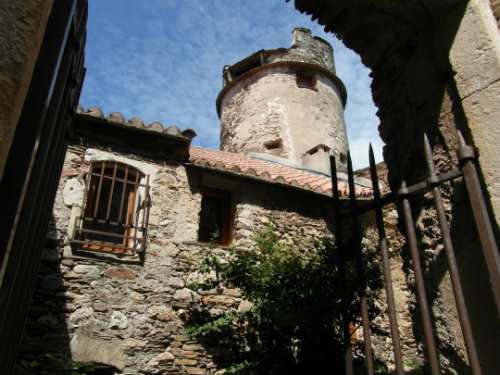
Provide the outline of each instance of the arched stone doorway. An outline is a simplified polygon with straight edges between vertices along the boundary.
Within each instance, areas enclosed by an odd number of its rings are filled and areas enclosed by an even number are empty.
[[[378,110],[380,136],[385,143],[384,156],[389,172],[389,182],[393,191],[400,187],[402,170],[409,184],[426,179],[426,166],[423,147],[423,133],[427,134],[432,143],[435,163],[443,171],[456,163],[457,130],[461,131],[467,141],[475,147],[486,201],[498,243],[500,216],[500,36],[498,30],[498,7],[485,0],[462,1],[458,0],[394,2],[390,1],[295,0],[295,8],[308,14],[360,55],[364,64],[372,70],[372,96]],[[500,371],[500,363],[493,348],[500,344],[498,314],[493,304],[484,264],[468,209],[462,181],[448,185],[447,206],[452,234],[458,256],[469,311],[484,372]],[[431,303],[446,302],[447,274],[439,255],[431,259],[427,257],[427,273],[431,280]],[[423,198],[414,204],[416,221],[422,238],[422,249],[439,251],[432,239],[432,214]],[[465,366],[465,356],[444,353],[452,347],[459,350],[460,342],[448,346],[446,335],[440,334],[439,350],[443,360],[459,371]],[[453,317],[446,322],[444,309],[434,309],[437,330],[457,323]]]

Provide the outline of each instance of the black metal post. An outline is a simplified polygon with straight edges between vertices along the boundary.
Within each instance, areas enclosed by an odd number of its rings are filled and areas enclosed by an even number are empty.
[[[381,196],[378,184],[378,179],[373,151],[371,143],[369,144],[369,152],[370,172],[375,204],[376,221],[378,233],[383,269],[385,288],[388,306],[389,317],[394,356],[397,374],[401,375],[404,374],[400,342],[396,312],[392,283],[388,251],[382,212],[380,201]]]
[[[371,375],[374,374],[374,370],[373,357],[371,343],[371,334],[369,324],[368,305],[367,301],[365,279],[361,248],[361,239],[359,231],[359,224],[357,215],[352,215],[353,236],[355,249],[357,271],[360,283],[360,300],[362,321],[366,361],[367,374]],[[354,178],[350,151],[348,151],[347,158],[348,177],[349,187],[350,205],[351,211],[355,212],[357,207],[355,191]]]
[[[344,358],[346,375],[354,375],[352,348],[351,340],[349,308],[347,300],[346,273],[346,256],[342,237],[340,211],[340,204],[336,165],[336,161],[334,156],[330,156],[330,162],[332,185],[333,204],[334,214],[335,239],[338,249],[341,253],[339,268],[341,283],[343,286],[342,290],[343,316],[342,327],[344,343]]]
[[[406,194],[406,181],[402,175],[400,194],[404,218],[407,238],[414,271],[417,295],[423,326],[430,369],[432,375],[439,375],[439,364],[434,339],[430,314],[425,291],[424,281],[417,242],[413,218],[409,201]]]
[[[496,305],[498,315],[500,316],[500,257],[489,217],[484,200],[477,172],[476,167],[473,161],[475,157],[473,148],[465,143],[462,134],[458,131],[459,147],[457,150],[457,154],[466,185],[476,225],[483,251],[484,256],[489,273],[489,277]]]

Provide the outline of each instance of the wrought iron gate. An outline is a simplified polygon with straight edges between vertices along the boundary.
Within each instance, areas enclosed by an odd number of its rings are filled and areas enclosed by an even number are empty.
[[[85,72],[84,65],[84,52],[86,36],[87,0],[57,0],[52,2],[52,8],[44,31],[43,40],[10,150],[0,187],[0,195],[2,199],[2,223],[0,233],[0,373],[9,375],[13,370],[41,258],[42,250],[63,164],[67,143],[66,138],[71,129]]]
[[[480,374],[481,370],[458,270],[457,263],[443,204],[440,187],[441,183],[461,177],[464,179],[488,271],[490,281],[498,316],[500,316],[500,259],[497,246],[483,196],[478,176],[474,162],[475,158],[473,148],[466,143],[459,132],[459,146],[457,153],[460,168],[454,168],[443,174],[438,175],[434,166],[431,147],[428,138],[424,135],[424,147],[427,166],[427,179],[411,186],[407,186],[404,175],[400,172],[400,190],[385,196],[381,196],[372,147],[369,151],[371,180],[374,194],[373,200],[360,207],[354,193],[350,194],[350,205],[347,211],[341,213],[338,189],[333,189],[336,237],[339,244],[343,243],[342,221],[351,219],[352,227],[351,238],[356,252],[357,274],[362,289],[359,308],[363,326],[366,372],[373,375],[374,370],[365,281],[361,253],[361,238],[358,219],[361,214],[374,209],[378,234],[387,304],[396,370],[397,374],[404,374],[403,364],[389,260],[382,209],[388,203],[397,202],[403,214],[402,220],[405,226],[407,246],[410,252],[416,287],[416,295],[421,314],[428,364],[432,374],[440,374],[438,358],[430,312],[424,285],[424,280],[415,228],[409,198],[412,195],[430,191],[432,194],[441,232],[442,240],[460,324],[472,374]],[[354,374],[352,352],[350,320],[346,313],[344,321],[345,365],[347,374]],[[348,169],[349,191],[354,192],[354,177],[350,155],[348,155]],[[337,175],[335,158],[331,157],[332,186],[337,186]]]

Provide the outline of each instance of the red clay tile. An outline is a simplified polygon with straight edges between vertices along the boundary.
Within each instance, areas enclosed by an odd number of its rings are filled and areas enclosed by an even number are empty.
[[[320,176],[306,171],[251,158],[244,155],[199,147],[190,146],[190,162],[203,167],[222,169],[233,173],[250,175],[259,177],[265,180],[271,180],[278,182],[300,187],[309,190],[317,191],[322,193],[332,195],[331,179],[328,177]],[[371,196],[373,192],[371,188],[355,185],[356,196]],[[339,181],[337,188],[341,196],[348,196],[349,192],[349,188],[347,182]]]

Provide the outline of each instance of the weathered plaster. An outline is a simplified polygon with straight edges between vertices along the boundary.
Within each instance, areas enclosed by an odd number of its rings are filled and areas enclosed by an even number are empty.
[[[348,145],[343,111],[346,99],[345,88],[336,75],[332,48],[330,44],[320,38],[312,37],[309,30],[298,28],[293,31],[293,40],[290,48],[258,52],[235,64],[224,68],[224,76],[223,89],[217,98],[217,107],[221,120],[221,150],[244,153],[261,152],[284,158],[294,162],[302,162],[304,158],[308,158],[308,152],[319,146],[328,153],[324,157],[314,156],[315,161],[307,160],[301,166],[308,166],[324,173],[330,173],[328,154],[336,156],[338,170],[346,170],[342,161],[347,153]],[[299,83],[297,77],[301,74],[310,75],[312,84]],[[259,53],[260,61],[255,60]]]
[[[321,143],[331,148],[331,154],[347,154],[347,139],[343,113],[343,107],[338,89],[328,77],[317,72],[317,90],[297,87],[294,67],[281,66],[277,67],[270,66],[267,70],[262,70],[231,88],[224,97],[222,102],[221,129],[221,149],[225,151],[246,153],[250,151],[269,152],[264,146],[266,142],[280,139],[283,146],[281,156],[293,161],[300,162],[307,151]]]
[[[10,147],[14,136],[16,127],[20,117],[44,34],[45,29],[52,5],[54,0],[28,0],[18,1],[0,0],[0,7],[0,56],[0,179],[1,179]]]

